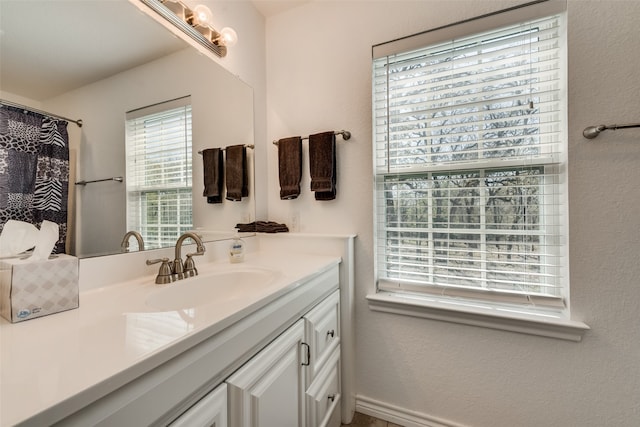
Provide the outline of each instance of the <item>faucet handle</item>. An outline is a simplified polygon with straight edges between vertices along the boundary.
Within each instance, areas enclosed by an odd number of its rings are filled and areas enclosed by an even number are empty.
[[[197,276],[198,272],[196,266],[195,267],[195,262],[192,257],[195,255],[202,255],[202,253],[197,253],[193,254],[187,254],[186,257],[184,264],[184,276],[186,277],[190,277]]]
[[[146,261],[146,265],[152,265],[158,263],[162,263],[159,269],[158,275],[156,276],[155,283],[158,284],[167,284],[172,282],[173,278],[171,268],[169,264],[169,259],[165,257],[166,258],[155,259]]]
[[[195,256],[201,256],[205,254],[205,251],[203,250],[197,250],[197,252],[193,253],[188,253],[186,256],[187,258]],[[186,260],[185,261],[186,263]]]

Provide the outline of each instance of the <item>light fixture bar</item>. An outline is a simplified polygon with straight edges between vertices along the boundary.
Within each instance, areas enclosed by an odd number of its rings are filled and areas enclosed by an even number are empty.
[[[176,27],[189,36],[200,45],[208,49],[221,58],[226,56],[227,52],[227,47],[221,44],[214,43],[170,9],[159,0],[139,0],[144,4],[153,10]],[[211,32],[219,38],[219,35],[215,30],[211,28]],[[189,14],[193,13],[189,10],[187,10]]]

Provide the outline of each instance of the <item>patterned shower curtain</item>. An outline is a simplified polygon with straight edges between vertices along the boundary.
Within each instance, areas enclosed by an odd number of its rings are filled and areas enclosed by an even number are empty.
[[[59,224],[60,236],[52,253],[64,253],[67,230],[67,209],[69,170],[69,153],[67,127],[67,122],[33,112],[0,104],[0,231],[8,220],[12,219],[31,223],[39,227],[43,220],[47,220]]]

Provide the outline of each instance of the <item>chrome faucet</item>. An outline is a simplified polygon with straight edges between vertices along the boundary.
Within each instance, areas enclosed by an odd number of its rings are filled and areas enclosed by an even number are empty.
[[[139,232],[135,231],[128,231],[124,236],[124,237],[121,243],[121,248],[123,252],[129,252],[129,237],[134,236],[138,243],[138,250],[143,252],[144,248],[144,244],[142,235]]]
[[[174,280],[179,280],[187,277],[191,277],[198,274],[193,257],[194,256],[202,256],[205,252],[205,247],[200,237],[196,234],[192,232],[184,232],[178,239],[175,246],[175,257],[172,268]],[[182,262],[181,253],[181,248],[183,243],[187,238],[191,238],[196,243],[197,251],[186,255],[186,259],[184,263]]]

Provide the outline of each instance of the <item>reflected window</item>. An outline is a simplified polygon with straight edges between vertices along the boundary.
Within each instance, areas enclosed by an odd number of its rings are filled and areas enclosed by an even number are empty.
[[[151,249],[173,245],[180,234],[192,228],[192,121],[190,96],[128,112],[126,118],[127,208],[127,230],[138,230],[143,237],[147,248]]]

